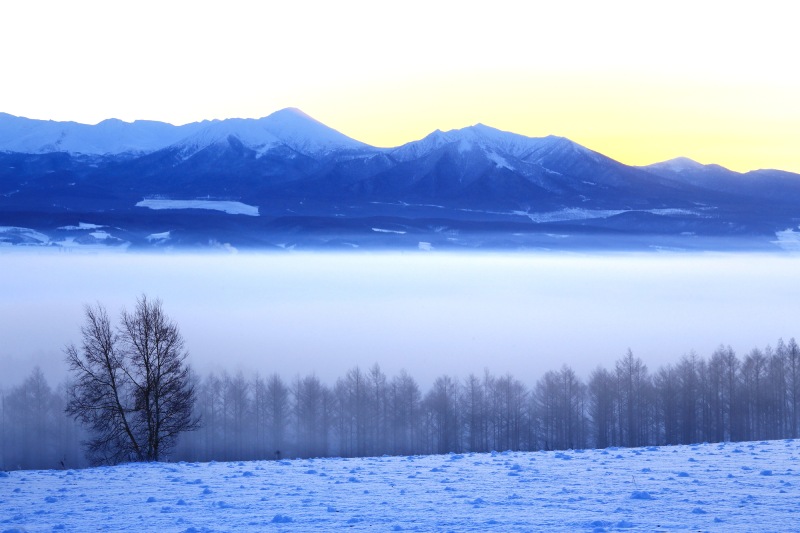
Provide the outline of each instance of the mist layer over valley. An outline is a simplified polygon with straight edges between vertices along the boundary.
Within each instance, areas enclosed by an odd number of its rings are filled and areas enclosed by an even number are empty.
[[[800,286],[796,282],[799,257],[751,254],[628,254],[613,255],[557,254],[300,254],[75,254],[17,251],[0,254],[0,266],[7,282],[0,308],[0,386],[16,385],[38,364],[52,382],[64,378],[63,346],[77,340],[84,305],[102,302],[113,316],[143,293],[163,299],[165,309],[181,327],[194,369],[278,373],[288,378],[313,373],[328,383],[353,366],[367,368],[376,362],[391,376],[405,368],[425,387],[441,374],[463,376],[487,369],[532,383],[544,372],[568,364],[583,377],[600,364],[609,365],[629,349],[653,367],[676,360],[692,350],[706,357],[722,342],[742,353],[768,342],[797,335],[796,317],[800,315]]]
[[[467,475],[490,495],[470,499],[474,509],[499,496],[482,484],[497,474],[480,466],[498,456],[494,451],[579,450],[545,455],[500,455],[530,462],[579,460],[589,447],[599,466],[623,456],[614,446],[630,447],[632,456],[661,450],[651,446],[789,438],[785,446],[794,449],[800,425],[800,350],[794,338],[799,295],[794,279],[799,259],[790,255],[404,254],[81,254],[13,252],[0,255],[4,270],[16,280],[2,307],[3,367],[0,476],[27,483],[15,470],[80,468],[94,464],[135,461],[122,451],[110,462],[80,445],[97,434],[63,414],[75,404],[65,383],[63,345],[81,342],[79,330],[86,322],[83,305],[98,302],[114,317],[142,294],[156,295],[182,330],[195,372],[188,381],[196,397],[190,413],[198,426],[180,436],[160,460],[193,461],[188,468],[260,468],[299,467],[307,475],[321,472],[298,458],[398,456],[391,460],[433,463],[470,458]],[[638,501],[675,497],[663,484],[692,475],[673,461],[675,449],[666,448],[654,465],[634,468],[655,483],[631,477],[633,487],[608,489],[605,497]],[[793,475],[775,439],[762,462],[728,465],[725,469],[758,470],[759,483],[772,475]],[[266,521],[302,522],[311,518],[277,488]],[[34,500],[0,494],[16,511],[4,522],[31,524]],[[646,515],[625,512],[622,518],[580,519],[585,525],[627,528]],[[205,496],[226,490],[216,470],[211,481],[186,481]],[[550,462],[543,477],[526,481],[564,486]],[[223,508],[225,521],[234,516],[225,498],[212,502],[207,519]],[[730,475],[715,482],[730,495],[742,491]],[[503,477],[520,477],[525,467],[504,462]],[[690,518],[710,512],[707,500],[695,500]],[[361,459],[350,468],[346,483],[361,483],[360,470]],[[763,497],[781,487],[766,480],[759,487]],[[59,504],[62,493],[43,497],[46,504]],[[269,463],[217,463],[213,462],[276,459]],[[353,514],[369,497],[353,498]],[[770,509],[771,517],[783,516],[785,505]],[[704,456],[679,459],[680,464],[706,460]],[[419,471],[403,479],[417,487]],[[344,482],[326,471],[324,483]],[[663,480],[648,475],[666,467]],[[175,505],[194,505],[186,494]],[[146,502],[166,501],[161,491]],[[713,501],[713,510],[723,509],[722,499]],[[424,470],[448,473],[443,465]]]

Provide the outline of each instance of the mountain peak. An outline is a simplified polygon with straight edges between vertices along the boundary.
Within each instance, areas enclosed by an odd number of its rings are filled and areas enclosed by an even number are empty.
[[[268,117],[297,117],[312,121],[317,122],[315,119],[304,112],[300,109],[295,107],[287,107],[271,113]]]
[[[730,170],[718,164],[703,164],[691,159],[687,157],[677,157],[672,159],[641,167],[642,169],[656,173],[676,175],[685,174],[710,173],[718,173],[741,174]]]
[[[220,143],[225,143],[232,137],[237,139],[245,146],[259,153],[263,153],[277,146],[284,145],[299,153],[309,156],[317,156],[340,150],[353,150],[370,148],[365,144],[348,137],[316,120],[297,108],[286,108],[259,119],[250,119],[234,118],[201,122],[194,124],[200,128],[189,136],[175,144],[181,151],[183,156],[187,157],[208,146]]]
[[[296,151],[308,155],[323,154],[336,150],[359,149],[370,148],[366,144],[351,138],[334,129],[327,126],[297,108],[290,107],[275,112],[259,120],[265,130]]]
[[[647,168],[659,170],[666,170],[674,172],[680,172],[698,170],[705,168],[705,165],[704,165],[687,157],[682,156],[645,166],[644,168]]]
[[[428,153],[446,145],[458,143],[460,152],[470,150],[476,146],[492,151],[498,149],[505,149],[512,148],[512,153],[519,150],[513,149],[536,139],[512,133],[502,131],[495,128],[480,123],[467,127],[445,131],[437,129],[419,141],[415,141],[398,148],[395,152],[399,154],[414,155],[418,156],[424,153]]]
[[[129,124],[131,123],[115,118],[108,118],[98,123],[97,126],[104,125],[122,125]]]
[[[462,153],[478,148],[489,154],[503,154],[526,160],[532,158],[537,161],[546,154],[579,154],[593,158],[597,157],[596,153],[564,137],[553,136],[539,137],[531,137],[502,130],[480,123],[471,126],[447,131],[436,130],[421,140],[412,142],[395,149],[392,153],[396,158],[402,160],[424,156],[448,145],[453,145]]]

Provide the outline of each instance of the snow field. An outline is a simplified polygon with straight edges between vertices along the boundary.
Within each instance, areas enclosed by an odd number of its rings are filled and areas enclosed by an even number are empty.
[[[236,201],[214,200],[179,200],[157,199],[145,199],[135,204],[138,207],[145,207],[153,210],[172,209],[203,209],[220,211],[230,214],[236,215],[259,216],[259,208]]]
[[[798,454],[800,441],[782,441],[554,452],[515,452],[345,459],[315,459],[219,463],[165,463],[133,464],[82,470],[0,472],[0,531],[158,531],[162,532],[351,530],[356,531],[623,531],[648,530],[789,531],[800,527]]]

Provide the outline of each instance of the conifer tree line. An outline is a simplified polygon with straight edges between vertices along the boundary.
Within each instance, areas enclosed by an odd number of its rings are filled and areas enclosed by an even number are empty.
[[[460,378],[442,374],[425,392],[408,372],[387,377],[377,364],[368,369],[352,368],[333,383],[324,383],[313,374],[286,379],[276,374],[266,375],[218,372],[192,377],[196,397],[194,408],[201,427],[182,434],[168,459],[193,461],[269,459],[301,457],[399,455],[502,450],[547,450],[681,444],[708,442],[797,438],[800,427],[800,349],[794,339],[738,356],[730,346],[721,346],[707,359],[691,353],[652,372],[630,350],[610,368],[598,367],[583,380],[568,366],[546,372],[532,386],[509,374],[498,376],[487,371]],[[0,392],[0,469],[33,468],[71,468],[89,465],[80,442],[87,438],[79,424],[65,414],[68,386],[51,387],[38,367],[18,386]]]

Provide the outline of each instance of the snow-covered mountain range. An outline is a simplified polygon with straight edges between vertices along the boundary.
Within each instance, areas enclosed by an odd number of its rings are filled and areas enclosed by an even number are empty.
[[[205,121],[178,126],[154,121],[136,121],[129,123],[114,119],[105,120],[96,125],[28,119],[0,113],[0,151],[39,154],[66,152],[74,155],[113,156],[132,154],[140,155],[171,147],[180,147],[189,152],[202,149],[234,137],[246,146],[255,150],[263,150],[282,144],[308,156],[339,150],[362,148],[366,146],[322,124],[297,109],[287,108],[260,119],[233,119]]]
[[[242,246],[348,246],[553,248],[576,247],[678,247],[699,248],[739,246],[774,248],[795,246],[794,231],[800,221],[800,175],[773,170],[739,173],[681,158],[645,167],[628,166],[562,137],[531,138],[481,125],[435,133],[396,148],[376,148],[353,139],[290,107],[260,119],[211,120],[178,126],[157,122],[107,120],[95,125],[35,120],[0,113],[0,243],[67,245],[191,246],[219,242]],[[81,229],[89,226],[106,226],[102,239]]]

